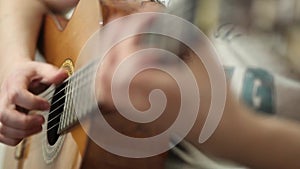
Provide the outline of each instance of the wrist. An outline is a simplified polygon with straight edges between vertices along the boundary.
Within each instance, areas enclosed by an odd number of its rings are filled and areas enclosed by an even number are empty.
[[[3,66],[0,67],[0,84],[1,84],[3,80],[7,77],[17,68],[26,63],[31,61],[33,60],[29,57],[24,57],[11,55],[6,57],[11,59],[2,60],[1,63],[3,63]]]

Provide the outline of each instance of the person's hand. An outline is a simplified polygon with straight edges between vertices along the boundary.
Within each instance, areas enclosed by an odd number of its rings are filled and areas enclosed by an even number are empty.
[[[178,86],[176,82],[170,75],[163,71],[157,70],[152,67],[161,67],[175,72],[179,76],[184,76],[184,72],[179,64],[180,57],[174,59],[165,58],[162,54],[158,54],[157,50],[150,49],[155,47],[164,49],[166,46],[148,43],[149,36],[145,35],[140,35],[139,32],[150,30],[155,19],[158,19],[156,15],[150,13],[141,17],[126,17],[120,20],[116,17],[114,22],[103,29],[103,32],[98,34],[99,38],[95,37],[87,44],[88,48],[96,50],[84,56],[102,56],[98,53],[99,47],[92,47],[100,44],[106,50],[105,44],[109,50],[107,54],[103,59],[98,71],[96,82],[96,92],[99,106],[107,121],[118,131],[127,135],[135,137],[147,137],[158,134],[168,127],[175,118],[176,113],[169,113],[162,118],[149,125],[145,125],[141,126],[139,122],[132,119],[127,120],[120,117],[119,114],[125,115],[128,112],[133,117],[139,116],[146,113],[154,118],[158,113],[169,112],[178,112],[178,108],[180,104],[180,96]],[[157,11],[157,6],[152,6],[148,7],[144,5],[138,12]],[[132,36],[125,39],[118,43],[113,43],[126,36],[129,31]],[[154,94],[156,99],[149,100],[150,94]],[[148,51],[137,54],[145,49]],[[152,5],[152,3],[147,4]]]
[[[21,64],[6,77],[2,83],[0,93],[0,142],[5,144],[14,146],[18,144],[22,139],[31,135],[37,133],[42,130],[42,124],[44,123],[44,119],[42,115],[33,115],[27,114],[28,111],[33,110],[45,110],[49,109],[50,105],[48,101],[36,95],[44,89],[51,84],[58,84],[62,82],[67,76],[66,72],[58,69],[51,65],[43,63],[35,62],[28,62]]]

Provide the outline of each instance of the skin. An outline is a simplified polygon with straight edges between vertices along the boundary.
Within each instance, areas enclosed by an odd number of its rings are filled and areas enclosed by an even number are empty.
[[[24,138],[41,131],[41,126],[45,121],[40,115],[27,115],[25,110],[42,110],[49,109],[49,103],[45,100],[35,95],[38,90],[50,84],[57,84],[63,81],[67,76],[65,72],[57,68],[45,63],[39,63],[32,61],[35,51],[37,39],[42,17],[46,10],[43,4],[36,0],[27,0],[25,4],[22,0],[0,0],[0,61],[1,65],[0,70],[1,89],[0,94],[0,142],[9,145],[16,145]],[[192,143],[196,147],[209,154],[230,159],[236,161],[254,168],[286,168],[295,169],[300,168],[299,160],[300,150],[300,125],[296,122],[262,116],[258,115],[238,104],[232,96],[228,93],[226,105],[222,120],[213,136],[202,145],[197,142],[199,134],[205,120],[210,102],[210,86],[208,76],[202,63],[193,53],[189,53],[189,58],[186,62],[191,69],[196,78],[201,96],[201,105],[196,123],[186,139]],[[177,108],[171,105],[179,105],[178,99],[179,94],[172,78],[164,73],[151,70],[139,74],[132,82],[130,94],[133,105],[141,110],[147,110],[149,107],[148,97],[151,90],[155,88],[161,88],[166,94],[168,99],[167,112],[175,112]],[[104,65],[99,73],[98,79],[99,93],[99,102],[107,112],[111,110],[115,110],[112,100],[110,90],[112,75],[117,66],[133,52],[139,50],[137,38],[130,38],[116,46],[104,61]],[[170,117],[163,119],[164,123],[154,123],[151,127],[158,129],[166,127],[168,120],[174,118],[175,114],[170,113]],[[123,131],[130,135],[132,131]],[[51,6],[61,6],[56,4]]]
[[[201,61],[194,54],[189,53],[186,63],[190,67],[196,78],[201,96],[201,104],[196,122],[189,134],[185,139],[207,154],[233,160],[241,164],[254,168],[272,169],[275,168],[283,169],[288,168],[296,169],[300,167],[299,161],[300,149],[300,136],[299,132],[300,128],[298,121],[286,120],[262,115],[252,111],[239,104],[232,95],[228,92],[226,104],[222,119],[217,129],[210,139],[203,144],[199,144],[198,138],[206,118],[210,102],[210,87],[208,75]],[[165,113],[168,112],[178,112],[178,107],[173,105],[179,105],[180,96],[175,81],[169,76],[162,72],[158,71],[149,70],[138,74],[131,83],[130,94],[132,104],[139,110],[144,111],[149,109],[149,93],[154,89],[159,89],[163,90],[167,97],[168,102]],[[137,40],[130,39],[117,46],[110,55],[105,58],[103,67],[99,77],[98,84],[107,88],[99,88],[101,95],[99,100],[103,102],[105,112],[111,112],[116,111],[112,99],[110,91],[111,87],[112,73],[115,72],[117,66],[129,56],[132,52],[140,50],[136,46]],[[118,124],[121,132],[131,136],[137,136],[148,137],[162,132],[172,124],[172,121],[176,118],[177,114],[171,113],[168,116],[162,117],[162,121],[158,121],[144,127],[140,126],[136,127],[132,124],[127,122],[120,124],[112,115],[108,115],[105,119],[113,125]],[[127,130],[119,126],[127,126]],[[118,86],[122,89],[122,82]]]
[[[45,5],[39,1],[33,0],[29,0],[27,4],[19,0],[14,1],[0,0],[0,25],[1,23],[0,34],[1,38],[0,43],[0,61],[2,65],[0,69],[1,73],[0,77],[1,85],[0,98],[1,96],[0,111],[0,119],[1,123],[0,132],[0,142],[10,145],[16,145],[24,138],[41,131],[41,124],[45,121],[40,115],[27,115],[22,111],[16,108],[21,107],[30,110],[44,110],[49,108],[49,103],[45,100],[34,95],[27,90],[34,87],[35,91],[36,90],[47,85],[59,83],[66,77],[66,73],[53,66],[48,64],[38,63],[33,61],[37,39],[43,15],[46,11]]]

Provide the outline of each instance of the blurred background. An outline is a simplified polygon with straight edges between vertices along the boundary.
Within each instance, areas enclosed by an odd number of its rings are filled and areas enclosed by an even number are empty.
[[[242,35],[257,35],[264,36],[266,39],[266,46],[269,43],[277,44],[278,46],[274,48],[275,52],[288,60],[289,64],[297,71],[300,71],[300,59],[298,55],[300,49],[298,45],[300,41],[300,1],[296,0],[199,0],[201,5],[199,12],[199,19],[198,24],[202,29],[205,32],[210,35],[216,31],[220,31],[220,27],[225,24],[230,24],[236,28],[243,29]],[[277,39],[270,42],[268,37]],[[228,37],[230,32],[226,32],[229,34],[223,35]],[[231,31],[232,27],[228,27],[229,31]],[[242,34],[240,31],[238,37]],[[246,44],[250,46],[255,44]]]

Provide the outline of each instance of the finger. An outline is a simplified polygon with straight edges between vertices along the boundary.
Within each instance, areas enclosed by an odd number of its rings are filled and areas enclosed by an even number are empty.
[[[34,79],[28,88],[29,91],[36,95],[37,95],[41,93],[47,89],[47,87],[48,89],[50,85],[44,84],[40,82],[40,79],[36,79],[35,81]]]
[[[52,84],[58,84],[68,77],[68,76],[67,72],[62,69],[58,69],[58,68],[53,66],[49,64],[37,62],[33,62],[29,64],[28,64],[23,73],[24,73],[19,80],[20,83],[22,84],[26,84],[25,88],[26,87],[27,88],[33,80],[39,79],[41,83],[49,85]]]
[[[46,110],[50,108],[50,105],[48,101],[44,99],[39,96],[37,96],[28,91],[24,89],[18,89],[20,90],[16,90],[12,93],[9,93],[12,95],[8,97],[11,98],[13,98],[12,103],[28,110]]]
[[[159,3],[150,1],[142,1],[142,7],[138,9],[140,10],[137,11],[142,12],[159,12],[164,10],[165,8],[166,10],[165,6]]]
[[[41,83],[48,84],[48,85],[53,84],[57,85],[62,83],[68,76],[68,74],[65,70],[61,69],[55,70],[57,69],[55,69],[52,75],[48,76],[43,76],[48,73],[43,71],[38,71],[37,73],[42,76],[44,77],[41,81]]]
[[[15,110],[9,110],[2,112],[0,115],[0,122],[4,125],[12,128],[24,130],[29,130],[38,127],[44,123],[44,117],[41,115],[27,115],[23,113],[21,113]]]
[[[18,144],[23,140],[21,139],[14,139],[8,138],[1,134],[0,135],[0,142],[4,143],[4,144],[12,146],[16,146]]]
[[[59,84],[68,77],[68,75],[66,71],[62,69],[57,69],[59,68],[52,66],[54,65],[47,64],[45,63],[33,62],[31,66],[34,68],[34,75],[41,78],[41,83],[48,84],[48,85],[53,84]],[[32,76],[32,75],[29,74],[27,75]]]
[[[41,125],[36,127],[32,129],[26,130],[15,129],[4,125],[2,123],[0,126],[0,133],[7,138],[16,139],[22,139],[26,137],[30,136],[39,132],[42,131],[42,127]]]

